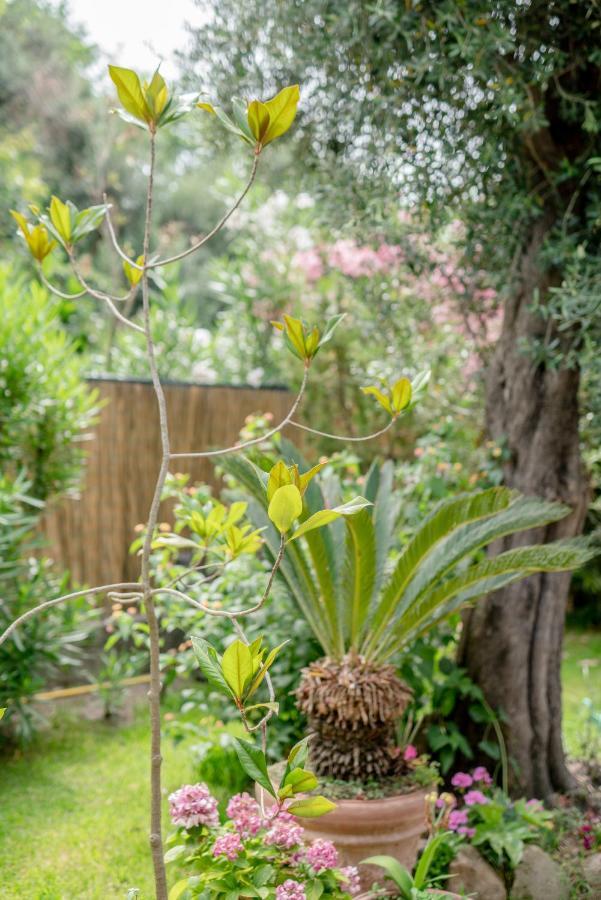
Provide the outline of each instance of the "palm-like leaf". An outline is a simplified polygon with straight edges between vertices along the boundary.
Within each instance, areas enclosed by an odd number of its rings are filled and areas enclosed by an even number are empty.
[[[510,534],[544,526],[565,516],[570,510],[563,505],[524,497],[506,488],[498,487],[461,495],[439,503],[403,549],[390,574],[386,573],[399,512],[399,498],[393,490],[393,466],[389,463],[371,466],[363,489],[372,506],[331,525],[308,533],[288,545],[280,574],[327,655],[340,658],[352,648],[371,660],[382,662],[437,623],[482,596],[536,572],[551,572],[575,569],[595,555],[596,550],[583,539],[522,547],[480,560],[476,556],[490,544]],[[233,456],[223,464],[253,498],[248,511],[258,527],[265,527],[267,550],[275,558],[280,538],[265,514],[267,503],[262,474],[247,461]],[[313,479],[305,497],[304,518],[339,500],[339,486]],[[294,446],[284,441],[282,449],[285,456],[305,470],[307,466]]]

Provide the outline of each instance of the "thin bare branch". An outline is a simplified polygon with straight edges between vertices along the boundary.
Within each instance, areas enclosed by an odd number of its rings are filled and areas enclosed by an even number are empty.
[[[85,288],[80,292],[73,294],[69,294],[60,290],[50,283],[44,274],[40,264],[38,267],[38,272],[41,280],[45,287],[53,294],[65,300],[76,300],[85,296],[89,293]]]
[[[307,363],[305,367],[301,385],[299,391],[291,408],[285,417],[275,426],[264,434],[256,438],[251,439],[226,448],[208,451],[172,453],[170,459],[185,458],[214,458],[243,450],[249,447],[257,445],[268,439],[280,431],[289,424],[299,405],[304,394],[307,382],[309,368]]]
[[[396,417],[390,420],[386,426],[379,430],[368,435],[362,436],[343,436],[318,430],[289,419],[286,423],[291,426],[318,436],[344,442],[365,442],[376,438],[388,432],[396,421]]]
[[[242,192],[234,203],[212,230],[197,242],[187,249],[171,257],[147,263],[145,270],[166,266],[178,261],[197,251],[216,235],[223,227],[232,215],[239,207],[254,183],[258,165],[259,156],[255,155],[250,175],[248,180]]]
[[[125,589],[131,589],[140,588],[139,584],[132,582],[125,582],[99,586],[81,590],[67,594],[51,600],[45,601],[27,611],[11,623],[11,624],[0,636],[0,646],[6,641],[18,627],[40,612],[61,604],[70,600],[100,593]]]

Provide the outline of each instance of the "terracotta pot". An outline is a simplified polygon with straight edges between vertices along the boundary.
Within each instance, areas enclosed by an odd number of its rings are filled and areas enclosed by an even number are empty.
[[[431,789],[423,788],[410,793],[374,800],[338,800],[336,809],[324,816],[314,819],[298,819],[309,840],[326,839],[334,843],[340,855],[341,865],[358,865],[362,859],[375,855],[387,855],[395,858],[410,871],[415,866],[420,838],[427,828],[425,798]],[[361,884],[364,889],[369,889],[376,880],[383,881],[383,869],[371,866],[360,866]],[[262,796],[266,809],[273,805],[273,799],[258,787],[257,795]]]

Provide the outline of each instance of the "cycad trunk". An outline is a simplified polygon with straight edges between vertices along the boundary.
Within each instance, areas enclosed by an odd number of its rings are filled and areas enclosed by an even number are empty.
[[[537,294],[543,301],[555,276],[540,271],[538,255],[551,222],[541,217],[521,260],[520,288],[506,304],[503,331],[490,368],[487,385],[487,427],[492,438],[505,441],[511,457],[504,468],[504,482],[526,494],[564,502],[573,508],[573,514],[560,522],[543,529],[505,539],[499,551],[527,543],[570,537],[581,532],[587,505],[587,483],[579,449],[578,412],[579,371],[558,369],[535,363],[524,342],[558,339],[563,344],[574,336],[557,332],[530,308]],[[565,611],[570,581],[570,574],[540,574],[519,582],[483,600],[466,615],[458,660],[483,690],[491,706],[504,710],[508,720],[505,729],[509,753],[518,766],[511,774],[513,791],[550,800],[552,793],[569,789],[571,782],[562,747],[560,670]]]
[[[316,735],[311,747],[311,765],[318,775],[344,781],[383,779],[396,773],[400,762],[396,740],[395,725],[407,706],[411,695],[409,690],[400,680],[392,665],[376,665],[355,654],[349,654],[340,661],[324,658],[305,668],[296,694],[298,708],[307,716],[310,730]]]

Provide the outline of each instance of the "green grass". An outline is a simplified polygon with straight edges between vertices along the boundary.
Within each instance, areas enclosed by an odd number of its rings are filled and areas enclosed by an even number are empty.
[[[138,887],[141,900],[151,900],[153,895],[151,867],[147,843],[148,805],[148,727],[143,708],[134,725],[116,727],[110,724],[61,720],[53,731],[41,737],[36,746],[17,759],[0,761],[0,899],[5,900],[124,900],[128,887]],[[582,700],[588,696],[601,707],[601,664],[582,666],[583,660],[601,660],[601,633],[570,632],[566,637],[563,665],[564,729],[569,753],[579,753],[583,719]],[[188,746],[183,743],[176,747],[168,739],[164,743],[164,785],[166,794],[191,779],[197,780]]]
[[[568,631],[565,638],[562,668],[563,707],[563,722],[564,736],[568,752],[575,756],[582,755],[585,713],[582,702],[586,697],[590,698],[596,708],[601,710],[601,631]]]
[[[2,761],[0,772],[0,896],[4,900],[108,900],[125,897],[128,887],[139,887],[142,900],[153,896],[147,838],[148,828],[148,730],[145,718],[141,714],[134,726],[116,727],[109,724],[63,722],[57,731],[40,739],[36,747],[14,761]],[[171,791],[194,776],[189,751],[165,741],[165,790]]]

